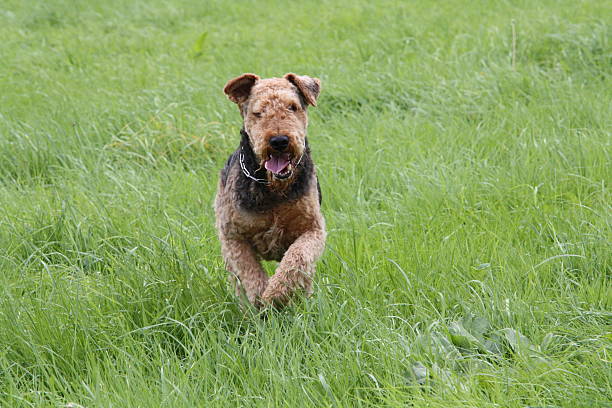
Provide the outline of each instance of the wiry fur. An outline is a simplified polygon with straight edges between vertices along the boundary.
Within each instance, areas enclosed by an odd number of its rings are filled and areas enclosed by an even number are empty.
[[[230,157],[221,173],[215,204],[216,222],[226,266],[235,284],[238,296],[243,290],[251,304],[258,306],[271,303],[278,305],[285,305],[297,291],[302,291],[307,295],[311,294],[316,261],[324,249],[326,233],[324,220],[320,210],[320,190],[306,137],[307,120],[307,105],[315,105],[321,84],[318,79],[288,73],[284,78],[261,79],[253,74],[244,74],[229,81],[224,90],[230,99],[239,105],[243,121],[240,145]],[[263,166],[271,151],[269,139],[279,135],[286,135],[289,139],[288,151],[291,155],[291,175],[286,179],[278,179]],[[280,261],[275,273],[270,279],[260,264],[260,259]],[[241,166],[241,156],[244,168],[255,180],[245,175]]]

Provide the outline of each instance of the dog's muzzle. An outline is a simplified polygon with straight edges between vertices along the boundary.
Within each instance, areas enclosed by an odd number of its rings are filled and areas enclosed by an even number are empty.
[[[280,179],[285,179],[292,175],[292,169],[291,158],[289,153],[281,153],[279,154],[271,154],[265,162],[264,165],[266,169],[272,173],[275,178]]]

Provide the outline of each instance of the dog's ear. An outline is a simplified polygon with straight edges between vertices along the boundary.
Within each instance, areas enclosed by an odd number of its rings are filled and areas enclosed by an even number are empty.
[[[258,75],[253,74],[249,73],[246,73],[228,81],[223,90],[230,100],[238,104],[242,103],[248,99],[251,89],[254,85],[260,78]]]
[[[320,91],[320,81],[318,78],[314,78],[307,76],[303,76],[297,75],[293,73],[288,73],[283,77],[296,86],[304,98],[307,104],[314,106],[316,106],[316,99],[318,98]]]

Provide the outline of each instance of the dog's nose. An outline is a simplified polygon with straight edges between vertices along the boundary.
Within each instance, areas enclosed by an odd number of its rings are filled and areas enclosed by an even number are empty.
[[[270,146],[274,149],[278,151],[283,151],[287,148],[289,143],[289,139],[288,136],[284,135],[279,135],[271,138],[269,141]]]

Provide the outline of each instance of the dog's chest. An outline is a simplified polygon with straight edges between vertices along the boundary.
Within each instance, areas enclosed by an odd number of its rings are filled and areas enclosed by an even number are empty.
[[[251,243],[259,255],[266,260],[280,260],[289,247],[304,231],[304,225],[303,220],[293,214],[283,214],[269,213],[267,214],[242,214],[243,222],[241,222],[245,235]]]
[[[266,260],[280,260],[291,245],[302,235],[306,232],[315,229],[324,229],[324,222],[320,210],[318,191],[311,188],[303,196],[296,200],[289,200],[264,210],[256,211],[244,208],[237,196],[236,185],[229,178],[226,185],[221,184],[215,203],[215,210],[217,218],[217,227],[221,234],[229,238],[248,242],[255,250],[260,257]],[[239,172],[236,176],[240,176]]]

